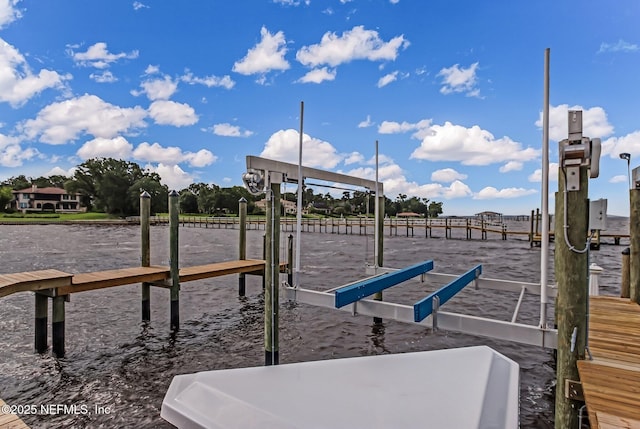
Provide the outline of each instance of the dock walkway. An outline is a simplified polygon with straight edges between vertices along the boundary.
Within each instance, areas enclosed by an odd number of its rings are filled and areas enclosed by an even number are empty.
[[[604,429],[627,428],[640,429],[640,305],[621,298],[598,296],[590,298],[589,348],[593,359],[578,361],[578,367],[591,427]]]
[[[0,398],[0,429],[30,429],[20,418],[17,414],[13,414],[5,412],[4,409],[7,404]]]

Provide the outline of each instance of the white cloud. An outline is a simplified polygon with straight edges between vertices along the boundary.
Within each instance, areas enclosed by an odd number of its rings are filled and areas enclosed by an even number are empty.
[[[311,70],[302,77],[295,82],[302,83],[316,83],[318,84],[324,81],[334,81],[337,73],[336,69],[329,69],[326,67],[322,67]]]
[[[373,126],[374,124],[371,120],[371,119],[370,115],[367,115],[366,120],[363,121],[358,124],[358,128],[367,128]]]
[[[383,61],[395,60],[400,49],[406,49],[410,43],[402,35],[385,42],[380,38],[378,32],[373,30],[365,30],[363,26],[356,26],[352,30],[344,32],[340,37],[336,33],[328,32],[323,35],[320,43],[301,48],[296,54],[296,59],[303,65],[314,68],[324,64],[334,67],[355,60]]]
[[[549,181],[556,181],[557,183],[558,177],[558,163],[553,163],[549,163]],[[528,181],[533,182],[542,182],[542,169],[537,169],[528,177]]]
[[[88,48],[86,52],[74,52],[70,47],[70,52],[73,59],[78,65],[86,67],[92,67],[102,69],[109,67],[111,63],[113,63],[121,59],[134,59],[138,57],[139,52],[135,50],[129,53],[122,52],[117,54],[109,53],[106,42],[98,42]]]
[[[158,163],[166,165],[172,165],[187,162],[192,166],[197,167],[203,167],[212,164],[218,158],[209,151],[204,148],[197,153],[187,152],[183,152],[181,148],[177,147],[163,147],[158,142],[151,144],[143,142],[132,152],[133,158],[140,161]]]
[[[157,100],[152,103],[149,108],[149,116],[154,120],[156,124],[165,125],[172,125],[178,127],[192,125],[198,121],[198,117],[192,107],[185,103],[180,103],[167,100]]]
[[[622,137],[612,137],[602,142],[602,155],[608,155],[612,158],[619,158],[619,153],[627,153],[631,154],[633,158],[640,155],[640,131],[635,131]]]
[[[272,34],[268,31],[266,27],[262,27],[261,32],[261,40],[257,45],[249,49],[245,57],[233,64],[233,71],[244,75],[263,74],[273,70],[286,70],[291,67],[284,57],[287,51],[285,35],[282,31]]]
[[[83,160],[102,157],[107,158],[112,158],[124,160],[130,158],[133,147],[124,137],[120,136],[111,139],[98,137],[83,144],[83,146],[77,151],[77,155]]]
[[[608,121],[607,115],[603,108],[599,107],[594,107],[586,109],[578,105],[570,107],[566,104],[555,106],[550,106],[549,113],[549,139],[556,141],[560,141],[568,137],[568,110],[581,110],[583,119],[583,135],[592,138],[601,138],[606,137],[612,134],[614,130],[613,126]],[[539,117],[535,124],[538,127],[542,128],[542,112],[540,112]]]
[[[131,91],[132,95],[137,96],[145,93],[149,100],[167,100],[177,91],[177,82],[174,82],[170,77],[165,75],[161,78],[155,79],[150,79],[141,83],[142,91],[137,91],[135,90]]]
[[[479,64],[477,61],[468,68],[461,67],[457,64],[450,67],[441,69],[437,76],[441,76],[443,85],[439,91],[444,94],[457,93],[466,93],[467,96],[479,96],[479,91],[476,87],[477,81],[476,73]]]
[[[43,175],[44,177],[59,176],[71,177],[73,176],[76,169],[76,167],[73,167],[68,170],[65,170],[60,167],[56,166],[44,174]]]
[[[18,19],[22,18],[22,13],[16,6],[20,0],[0,0],[0,29],[4,28],[5,26]]]
[[[160,72],[160,70],[158,66],[154,65],[148,65],[144,73],[146,75],[150,75],[159,74]]]
[[[80,134],[84,133],[103,138],[112,138],[120,134],[134,131],[147,125],[144,121],[147,115],[147,111],[139,106],[131,108],[122,108],[108,103],[96,96],[86,94],[79,97],[48,105],[39,112],[36,118],[25,121],[19,128],[25,133],[26,138],[33,139],[39,136],[39,142],[51,144],[64,144],[77,139]]]
[[[534,189],[514,188],[504,188],[499,190],[494,187],[486,187],[477,193],[473,195],[473,199],[485,200],[486,199],[506,199],[517,198],[537,193],[538,191]]]
[[[184,82],[192,85],[197,84],[205,85],[209,88],[214,87],[222,87],[226,89],[232,89],[235,85],[235,83],[228,74],[221,77],[215,76],[214,75],[202,77],[196,77],[190,72],[188,72],[179,79]]]
[[[628,183],[628,177],[625,175],[615,175],[617,176],[613,176],[609,181],[609,183]]]
[[[385,86],[397,80],[399,72],[398,71],[394,71],[394,72],[388,74],[382,77],[378,80],[377,87],[380,88]]]
[[[49,88],[53,88],[60,89],[64,88],[64,82],[71,79],[71,75],[67,74],[61,75],[54,71],[44,69],[40,70],[37,74],[33,74],[23,55],[15,48],[4,40],[0,38],[0,102],[7,102],[13,107],[20,107],[34,96]]]
[[[232,125],[228,123],[222,123],[213,125],[213,133],[220,136],[235,137],[248,137],[254,134],[253,132],[248,130],[241,130],[239,126]]]
[[[93,80],[99,83],[112,83],[117,81],[118,79],[114,76],[112,72],[108,70],[106,70],[99,73],[91,73],[89,77]]]
[[[445,168],[432,172],[431,180],[435,182],[448,183],[454,182],[456,180],[465,180],[468,176],[455,170],[451,168]]]
[[[195,182],[195,177],[181,169],[178,165],[166,165],[161,163],[156,166],[149,165],[145,166],[148,171],[155,172],[159,174],[161,178],[161,182],[169,187],[169,189],[180,190],[185,188]]]
[[[391,121],[383,121],[378,128],[378,133],[383,134],[395,134],[404,133],[412,131],[416,131],[412,136],[413,138],[420,139],[431,133],[430,128],[432,123],[431,119],[424,119],[415,123],[411,123],[404,121],[402,123]]]
[[[150,8],[150,7],[138,1],[134,1],[133,3],[133,7],[135,11],[146,8]]]
[[[363,163],[364,161],[364,157],[361,153],[357,152],[352,152],[352,153],[345,156],[344,161],[343,161],[345,165],[348,165],[356,163]]]
[[[600,47],[597,53],[614,52],[636,52],[640,51],[640,47],[636,44],[630,43],[620,39],[615,43],[601,43]]]
[[[523,163],[519,161],[509,161],[504,165],[499,168],[500,173],[504,173],[512,171],[518,171],[522,170],[523,166]]]
[[[278,131],[272,135],[266,143],[264,148],[260,156],[262,157],[298,164],[299,140],[299,131],[292,129]],[[334,146],[325,141],[303,134],[303,165],[313,167],[328,169],[332,169],[341,161],[341,157],[337,154]]]
[[[217,161],[217,156],[213,154],[213,153],[206,149],[202,149],[195,153],[188,152],[184,154],[185,159],[192,167],[201,168],[212,164]]]
[[[469,128],[446,122],[444,125],[433,125],[429,127],[427,135],[423,138],[420,146],[413,151],[410,158],[434,161],[458,161],[465,165],[484,165],[512,161],[526,162],[539,157],[540,151],[532,148],[523,149],[521,144],[512,140],[507,136],[497,139],[488,131],[482,129],[476,125]]]
[[[23,149],[20,144],[18,138],[4,135],[0,133],[0,166],[7,167],[17,167],[22,165],[24,161],[29,160],[38,155],[38,151],[32,148]]]

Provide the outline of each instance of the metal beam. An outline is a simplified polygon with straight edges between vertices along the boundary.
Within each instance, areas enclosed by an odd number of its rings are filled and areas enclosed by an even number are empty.
[[[299,180],[298,165],[254,156],[246,156],[246,165],[248,170],[257,170],[282,173],[286,176],[284,180],[291,183],[297,183]],[[376,181],[362,178],[303,166],[302,171],[303,178],[311,178],[330,182],[353,185],[362,187],[374,192],[376,191]],[[383,195],[383,184],[378,182],[378,189],[381,195]]]
[[[532,345],[553,349],[557,348],[557,329],[546,329],[536,326],[491,319],[486,318],[439,311],[438,316],[438,325],[440,329],[496,339],[511,341],[516,343]],[[380,317],[387,320],[392,320],[429,327],[433,324],[431,315],[419,322],[415,322],[413,307],[406,305],[369,299],[363,299],[338,310],[369,317]],[[297,302],[335,310],[334,294],[293,287],[286,287],[287,298]]]
[[[428,260],[399,270],[391,273],[384,274],[378,277],[366,279],[356,283],[341,288],[335,291],[335,307],[339,308],[352,303],[361,299],[408,280],[433,269],[434,264],[432,260]]]
[[[453,281],[437,290],[421,300],[414,304],[414,321],[419,322],[431,315],[434,309],[434,300],[437,296],[439,305],[442,305],[448,301],[470,283],[478,278],[482,272],[482,266],[478,265]]]

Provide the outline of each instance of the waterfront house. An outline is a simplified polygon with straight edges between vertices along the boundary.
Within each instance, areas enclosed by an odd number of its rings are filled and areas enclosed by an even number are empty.
[[[54,187],[48,187],[40,188],[35,185],[31,187],[13,191],[14,198],[11,204],[12,209],[20,211],[24,213],[29,212],[57,212],[66,213],[83,212],[87,209],[81,205],[79,195],[68,193],[65,189]]]

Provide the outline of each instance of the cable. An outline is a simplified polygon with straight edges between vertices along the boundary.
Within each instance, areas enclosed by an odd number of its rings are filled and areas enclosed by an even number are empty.
[[[567,189],[567,176],[566,167],[563,167],[564,175],[564,181],[563,204],[564,204],[563,211],[563,228],[565,244],[566,244],[570,251],[581,254],[587,253],[589,249],[592,236],[590,234],[587,240],[585,248],[580,250],[576,249],[570,242],[568,235],[568,229],[569,227],[568,222],[567,199],[568,192]]]

